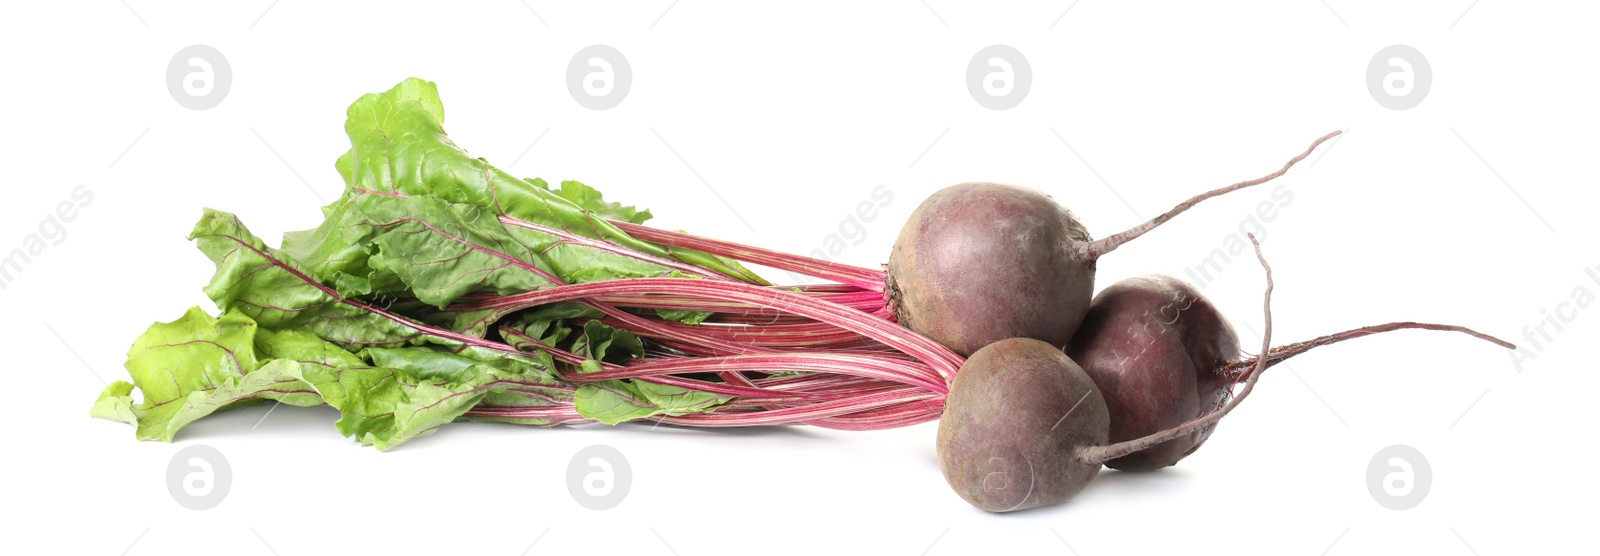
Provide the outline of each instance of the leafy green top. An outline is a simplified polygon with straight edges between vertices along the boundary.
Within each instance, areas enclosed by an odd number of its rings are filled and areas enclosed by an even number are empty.
[[[522,350],[491,338],[492,325],[501,321],[589,360],[582,368],[644,356],[643,343],[633,334],[601,324],[586,306],[567,304],[536,308],[519,317],[492,310],[456,310],[452,305],[466,297],[527,292],[566,283],[683,275],[686,268],[708,277],[766,283],[735,261],[686,249],[670,249],[629,236],[609,222],[644,223],[651,212],[605,200],[599,191],[572,180],[553,188],[541,179],[518,179],[457,147],[443,131],[443,107],[433,83],[412,77],[384,93],[366,94],[349,107],[345,128],[352,146],[335,164],[347,186],[341,198],[323,208],[324,222],[315,229],[285,234],[281,250],[266,245],[233,214],[207,209],[190,237],[217,268],[205,291],[223,313],[216,318],[195,307],[173,322],[155,324],[130,347],[127,365],[132,381],[110,384],[93,406],[92,415],[135,424],[139,439],[170,441],[181,427],[214,412],[266,400],[301,406],[325,404],[340,409],[339,432],[385,450],[458,419],[499,420],[540,426],[589,419],[607,423],[715,409],[728,398],[649,382],[616,380],[576,386],[558,380],[555,360],[539,346]],[[466,413],[477,405],[549,409],[540,417],[499,418]],[[697,324],[706,313],[662,310],[662,318]]]

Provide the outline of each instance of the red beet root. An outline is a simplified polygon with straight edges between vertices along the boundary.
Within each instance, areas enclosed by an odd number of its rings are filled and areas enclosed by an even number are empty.
[[[1080,367],[1054,346],[1037,340],[1015,338],[996,342],[976,351],[956,375],[938,430],[938,451],[942,472],[956,492],[974,506],[993,512],[1004,512],[1062,503],[1083,489],[1096,475],[1101,463],[1079,457],[1082,447],[1106,444],[1109,424],[1107,409],[1098,389]]]
[[[991,343],[1004,338],[1034,338],[1058,347],[1064,345],[1078,327],[1091,298],[1096,260],[1078,257],[1073,248],[1091,242],[1086,228],[1068,211],[1037,190],[992,183],[963,183],[939,191],[920,204],[903,229],[890,256],[888,285],[893,311],[903,325],[934,339],[959,353],[970,354]]]
[[[1034,338],[1062,348],[1073,337],[1090,305],[1097,258],[1157,227],[1203,200],[1275,179],[1339,131],[1324,136],[1272,174],[1200,194],[1149,221],[1101,240],[1092,240],[1084,226],[1068,211],[1040,192],[1016,186],[990,183],[963,183],[935,192],[916,209],[899,234],[888,264],[887,288],[893,313],[902,324],[966,356],[997,340],[1016,337]]]
[[[1267,276],[1261,358],[1224,362],[1238,340],[1213,307],[1184,283],[1163,276],[1130,280],[1109,289],[1095,305],[1108,313],[1088,318],[1083,347],[1112,351],[1149,348],[1139,358],[1126,358],[1096,351],[1083,357],[1107,366],[1098,373],[1114,379],[1107,397],[1086,369],[1047,344],[1029,339],[1006,339],[980,349],[963,365],[951,387],[938,433],[938,456],[948,484],[969,503],[987,511],[1004,512],[1062,503],[1081,491],[1107,462],[1125,462],[1130,469],[1155,468],[1193,452],[1222,418],[1248,397],[1266,367],[1319,346],[1380,332],[1409,328],[1463,332],[1510,348],[1509,343],[1460,327],[1418,323],[1396,323],[1355,329],[1271,350],[1272,320],[1270,301],[1274,286],[1271,272],[1253,235],[1249,236]],[[1176,425],[1142,434],[1132,430],[1135,423],[1171,423]],[[1111,434],[1122,421],[1121,433],[1139,435],[1120,441]],[[1228,387],[1243,379],[1243,387],[1230,400]],[[1215,406],[1201,405],[1202,395],[1225,402]],[[1156,385],[1142,397],[1136,389]],[[1175,317],[1160,317],[1182,307]],[[1222,384],[1216,390],[1202,384]]]
[[[1102,391],[1111,415],[1110,442],[1125,442],[1156,433],[1214,411],[1228,403],[1234,384],[1258,362],[1258,358],[1241,359],[1236,333],[1213,304],[1188,283],[1172,277],[1155,275],[1128,279],[1112,285],[1097,295],[1081,329],[1067,350]],[[1509,343],[1463,327],[1430,323],[1396,322],[1350,330],[1272,349],[1264,361],[1266,368],[1320,346],[1387,331],[1410,329],[1460,332],[1510,348]],[[1170,466],[1197,450],[1214,429],[1209,426],[1106,462],[1109,467],[1127,471],[1148,471]]]
[[[1213,304],[1188,283],[1170,276],[1152,275],[1123,280],[1103,290],[1095,298],[1081,327],[1066,352],[1083,367],[1105,396],[1112,415],[1110,440],[1114,443],[1141,437],[1182,423],[1223,405],[1228,399],[1233,380],[1216,372],[1240,355],[1238,336]],[[1109,467],[1130,472],[1168,467],[1200,446],[1212,431],[1208,429],[1106,463]]]

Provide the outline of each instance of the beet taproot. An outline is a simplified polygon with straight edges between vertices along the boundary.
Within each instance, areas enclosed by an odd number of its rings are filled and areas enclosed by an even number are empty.
[[[916,208],[897,237],[887,267],[886,288],[891,312],[900,323],[966,356],[993,342],[1013,337],[1032,338],[1063,348],[1078,329],[1091,302],[1098,258],[1150,231],[1206,199],[1276,179],[1340,131],[1335,131],[1319,138],[1273,173],[1196,195],[1157,217],[1119,233],[1095,241],[1077,217],[1042,192],[1018,186],[986,182],[962,183],[937,191]]]
[[[1415,322],[1394,322],[1352,329],[1266,350],[1266,358],[1242,355],[1235,331],[1215,306],[1190,283],[1168,276],[1154,275],[1125,279],[1098,293],[1082,326],[1066,350],[1101,390],[1111,418],[1109,442],[1122,443],[1159,433],[1218,410],[1230,402],[1234,385],[1259,364],[1263,370],[1317,347],[1384,332],[1408,329],[1459,332],[1514,350],[1513,344],[1462,326]],[[1106,466],[1125,471],[1149,471],[1171,466],[1195,452],[1214,431],[1216,423],[1107,461]]]
[[[1241,353],[1237,334],[1213,303],[1190,284],[1171,276],[1153,275],[1125,279],[1108,287],[1095,296],[1082,326],[1066,351],[1080,365],[1101,390],[1111,410],[1110,442],[1122,442],[1178,425],[1221,407],[1229,399],[1233,380],[1218,371],[1237,359]],[[1106,463],[1109,468],[1131,471],[1150,470],[1170,466],[1199,447],[1213,431],[1209,428]]]
[[[1095,476],[1102,464],[1080,458],[1081,447],[1106,444],[1110,419],[1098,389],[1081,368],[1056,347],[1038,340],[1016,337],[995,342],[976,351],[956,375],[938,428],[937,443],[941,469],[948,483],[968,503],[990,512],[1005,512],[1062,503],[1083,489]]]

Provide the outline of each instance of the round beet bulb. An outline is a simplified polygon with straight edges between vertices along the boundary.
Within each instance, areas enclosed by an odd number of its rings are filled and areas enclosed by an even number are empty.
[[[1037,339],[1059,347],[1065,345],[1078,327],[1091,299],[1096,263],[1094,257],[1085,257],[1077,247],[1091,241],[1088,232],[1072,213],[1039,191],[1010,185],[976,182],[950,186],[930,196],[913,213],[895,243],[888,265],[888,286],[892,310],[900,323],[966,356],[993,342],[1016,337]]]
[[[1062,503],[1083,489],[1094,478],[1102,464],[1082,457],[1082,448],[1106,444],[1109,427],[1108,409],[1093,381],[1057,347],[1037,340],[1017,338],[998,341],[978,350],[963,365],[953,381],[939,425],[937,443],[940,465],[946,480],[961,497],[976,507],[993,512],[1004,512]]]
[[[1096,295],[1083,322],[1067,351],[1100,388],[1111,414],[1110,442],[1119,442],[1139,438],[1178,425],[1212,411],[1228,401],[1234,378],[1223,375],[1222,369],[1241,355],[1237,334],[1212,303],[1188,282],[1164,275],[1149,275],[1119,281]],[[1106,463],[1108,467],[1128,471],[1145,471],[1170,466],[1200,447],[1214,428],[1208,427],[1194,433]]]
[[[1375,334],[1406,329],[1460,332],[1509,348],[1510,343],[1460,326],[1413,322],[1395,322],[1352,329],[1266,350],[1266,356],[1245,357],[1240,350],[1237,335],[1215,306],[1191,284],[1169,276],[1153,275],[1122,280],[1097,294],[1083,323],[1066,351],[1102,391],[1111,418],[1110,441],[1122,447],[1095,451],[1112,468],[1127,471],[1148,471],[1170,466],[1197,450],[1214,431],[1217,415],[1230,409],[1245,393],[1232,394],[1238,382],[1260,371],[1318,347]],[[1270,317],[1265,326],[1270,335]]]
[[[1097,258],[1152,230],[1207,199],[1270,181],[1282,175],[1324,142],[1340,133],[1336,131],[1320,138],[1272,174],[1198,194],[1162,214],[1122,232],[1095,241],[1074,215],[1041,192],[1016,186],[984,182],[962,183],[940,190],[921,203],[903,227],[890,256],[886,284],[891,310],[900,323],[966,356],[993,342],[1012,337],[1034,338],[1062,348],[1073,337],[1090,305]]]
[[[1190,285],[1167,276],[1148,276],[1119,282],[1097,296],[1073,348],[1083,355],[1084,366],[1050,344],[1026,338],[1004,339],[977,350],[960,368],[950,386],[936,440],[941,469],[950,486],[969,503],[987,511],[1004,512],[1061,503],[1074,496],[1096,477],[1101,464],[1132,470],[1169,466],[1198,447],[1217,423],[1247,398],[1267,367],[1317,347],[1392,330],[1415,329],[1462,332],[1515,350],[1508,342],[1458,326],[1410,322],[1397,322],[1354,329],[1271,349],[1273,277],[1254,235],[1249,236],[1266,276],[1260,356],[1240,360],[1236,335],[1209,302]],[[1152,427],[1148,432],[1112,432],[1135,425]],[[1231,384],[1241,384],[1235,395],[1227,393]],[[1115,434],[1132,435],[1119,441]]]

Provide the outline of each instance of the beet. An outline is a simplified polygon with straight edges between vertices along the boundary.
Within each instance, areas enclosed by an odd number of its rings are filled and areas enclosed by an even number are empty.
[[[902,324],[964,355],[1004,338],[1034,338],[1058,347],[1065,345],[1079,325],[1091,299],[1096,260],[1077,256],[1075,247],[1092,241],[1085,227],[1068,211],[1037,190],[994,183],[963,183],[935,192],[914,211],[893,247],[889,265],[888,289],[894,313]]]
[[[1100,390],[1086,372],[1062,351],[1039,340],[1014,338],[999,341],[978,350],[964,363],[952,383],[938,431],[937,448],[942,472],[953,489],[972,505],[990,512],[1006,512],[1063,503],[1086,487],[1104,463],[1208,429],[1249,395],[1266,364],[1265,358],[1257,361],[1238,396],[1222,407],[1199,418],[1132,440],[1110,444],[1111,412]],[[1269,347],[1272,327],[1270,301],[1273,287],[1270,270],[1256,243],[1257,254],[1267,272],[1266,311],[1263,351]]]
[[[1063,348],[1078,329],[1091,302],[1097,258],[1148,232],[1204,200],[1272,180],[1309,155],[1320,144],[1340,133],[1335,132],[1323,136],[1271,174],[1196,195],[1161,215],[1118,234],[1095,241],[1073,214],[1039,191],[1011,185],[982,182],[961,183],[938,191],[918,206],[902,229],[890,256],[886,286],[891,310],[900,323],[966,356],[991,343],[1013,337],[1033,338]]]
[[[1125,443],[1156,434],[1209,414],[1229,404],[1235,384],[1259,364],[1264,369],[1321,346],[1379,333],[1407,329],[1460,332],[1513,349],[1511,344],[1464,327],[1420,322],[1394,322],[1349,330],[1270,349],[1265,358],[1241,356],[1237,335],[1213,304],[1191,284],[1170,276],[1152,275],[1123,280],[1098,293],[1083,324],[1067,351],[1101,390],[1111,416],[1110,443]],[[1171,466],[1196,451],[1214,430],[1215,422],[1187,434],[1110,459],[1105,465],[1123,471],[1148,471]]]
[[[1219,371],[1241,354],[1237,335],[1215,306],[1191,284],[1171,276],[1153,275],[1121,280],[1096,295],[1077,335],[1072,339],[1067,352],[1100,388],[1111,414],[1110,442],[1123,442],[1182,424],[1228,402],[1233,382]],[[1145,471],[1170,466],[1199,447],[1214,429],[1208,428],[1105,464],[1111,468],[1129,471]]]
[[[998,341],[976,351],[956,374],[938,430],[937,443],[941,468],[948,483],[963,498],[974,506],[995,513],[1062,503],[1083,489],[1095,477],[1101,464],[1080,458],[1082,447],[1106,444],[1110,418],[1098,389],[1081,368],[1056,347],[1037,340],[1017,338]]]
[[[973,506],[997,513],[1063,503],[1087,486],[1103,463],[1118,461],[1133,469],[1193,453],[1216,424],[1249,396],[1267,367],[1319,346],[1381,332],[1409,328],[1463,332],[1514,350],[1507,342],[1460,327],[1420,323],[1393,323],[1351,330],[1277,348],[1270,348],[1273,326],[1270,302],[1275,283],[1254,234],[1248,236],[1266,273],[1262,357],[1220,363],[1211,371],[1228,385],[1244,382],[1236,395],[1215,407],[1198,403],[1207,363],[1237,351],[1237,339],[1215,309],[1188,285],[1165,276],[1126,280],[1108,289],[1095,304],[1107,312],[1085,320],[1084,360],[1111,361],[1121,368],[1110,388],[1123,388],[1108,397],[1089,372],[1052,345],[1033,339],[1004,339],[977,350],[959,370],[946,399],[936,441],[942,472],[953,489]],[[1200,414],[1169,427],[1121,441],[1111,437],[1116,422],[1158,422],[1200,406]],[[1110,355],[1097,349],[1118,350],[1147,345],[1150,349],[1138,358]],[[1141,398],[1132,388],[1137,384],[1160,386]],[[1225,399],[1229,390],[1225,385],[1213,400]],[[1151,415],[1122,415],[1133,410],[1149,411]],[[1193,403],[1177,412],[1185,400]]]

